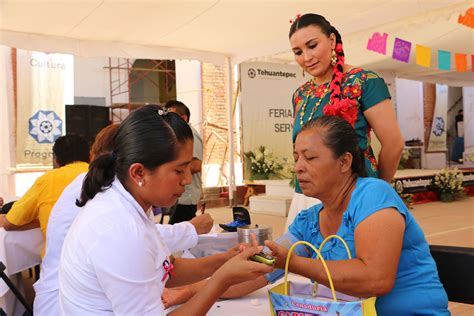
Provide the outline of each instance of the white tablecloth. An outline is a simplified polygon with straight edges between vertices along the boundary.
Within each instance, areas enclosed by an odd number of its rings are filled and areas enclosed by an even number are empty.
[[[209,316],[226,316],[239,315],[254,316],[271,315],[268,293],[268,289],[272,288],[283,281],[282,279],[277,282],[260,289],[243,297],[239,298],[217,301],[211,308],[206,315]],[[308,279],[298,275],[289,274],[289,280],[300,282],[310,282]],[[177,307],[172,307],[165,312],[170,312]]]
[[[224,315],[228,316],[237,315],[244,315],[249,316],[253,315],[257,316],[266,315],[271,315],[267,288],[263,288],[259,290],[249,294],[244,297],[234,299],[224,300],[217,301],[212,307],[207,314],[207,316],[220,316]],[[276,285],[269,285],[268,289]]]
[[[269,285],[244,297],[233,299],[217,301],[212,307],[207,314],[208,316],[237,315],[255,316],[266,315],[271,315],[270,310],[268,294],[268,290],[284,280],[283,279],[274,284]],[[190,250],[191,255],[186,257],[200,257],[222,252],[237,244],[238,242],[237,233],[220,233],[200,235],[198,245]],[[303,281],[311,282],[307,279],[297,275],[290,274],[288,279],[295,281]],[[175,308],[170,308],[168,312],[174,309]]]
[[[206,315],[209,316],[228,316],[237,315],[239,316],[244,315],[249,316],[256,315],[254,316],[271,315],[270,311],[268,293],[267,289],[276,285],[270,285],[252,293],[251,293],[244,297],[217,301],[211,308]],[[178,305],[165,310],[165,314],[170,312],[179,307]]]
[[[212,233],[206,234],[198,235],[198,244],[193,248],[189,250],[192,255],[197,258],[211,255],[224,252],[234,246],[238,244],[238,239],[237,232],[214,232],[218,229],[214,228]]]
[[[268,290],[283,282],[283,278],[274,284],[267,285],[265,288],[262,288],[244,297],[233,299],[219,301],[214,304],[207,314],[207,316],[238,315],[254,316],[267,315],[271,315],[269,301]],[[302,276],[290,273],[288,277],[289,280],[295,282],[310,283],[310,280]]]
[[[39,228],[23,231],[5,231],[4,228],[0,228],[0,259],[6,267],[5,273],[10,276],[40,264],[41,260],[41,251],[43,243],[43,239],[41,231]],[[0,282],[0,296],[3,296],[8,291],[8,287],[4,282]]]

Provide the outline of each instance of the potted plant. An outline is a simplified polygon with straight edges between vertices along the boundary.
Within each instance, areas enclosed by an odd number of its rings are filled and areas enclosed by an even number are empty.
[[[434,190],[438,192],[440,200],[444,202],[449,202],[453,201],[456,195],[461,195],[464,191],[462,184],[463,182],[463,174],[456,168],[451,170],[446,168],[436,175],[432,184]]]

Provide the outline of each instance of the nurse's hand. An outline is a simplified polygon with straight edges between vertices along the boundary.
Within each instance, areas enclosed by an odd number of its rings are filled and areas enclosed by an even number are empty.
[[[212,229],[214,221],[211,216],[207,213],[197,216],[190,220],[190,223],[195,227],[197,234],[203,234],[207,233]]]
[[[272,241],[266,240],[265,245],[272,251],[271,255],[274,257],[275,261],[275,268],[281,269],[285,269],[286,259],[288,255],[288,249]],[[292,254],[293,258],[294,254]]]
[[[262,263],[252,261],[248,258],[260,252],[264,248],[261,246],[258,247],[249,247],[228,261],[220,268],[216,271],[212,278],[218,280],[228,287],[234,284],[256,279],[256,278],[272,271],[275,268]]]

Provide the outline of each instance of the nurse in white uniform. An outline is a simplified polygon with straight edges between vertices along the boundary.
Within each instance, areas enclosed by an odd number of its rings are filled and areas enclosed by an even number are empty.
[[[170,207],[184,191],[184,186],[191,182],[190,164],[193,150],[192,132],[187,123],[174,113],[169,113],[155,106],[147,105],[131,113],[121,125],[116,135],[112,154],[101,156],[92,163],[83,185],[78,205],[83,208],[71,226],[64,242],[59,267],[59,294],[61,315],[161,315],[165,312],[160,298],[164,287],[185,285],[211,276],[209,285],[185,304],[173,311],[171,315],[204,315],[216,300],[230,285],[253,279],[271,271],[272,267],[250,261],[249,257],[262,249],[257,247],[248,248],[242,252],[232,249],[225,253],[198,259],[173,258],[155,227],[151,211],[151,206]]]
[[[65,237],[71,225],[81,209],[75,204],[81,193],[82,186],[86,173],[81,174],[65,188],[52,210],[48,222],[46,237],[46,248],[45,255],[41,264],[41,272],[39,280],[34,284],[35,296],[33,308],[35,315],[46,316],[55,316],[59,315],[59,262],[62,248]],[[173,253],[195,247],[198,241],[198,231],[208,232],[207,228],[211,228],[212,224],[212,220],[209,215],[205,214],[194,218],[192,222],[183,222],[172,225],[163,225],[157,224],[156,227],[163,241]],[[119,127],[119,124],[111,124],[100,131],[95,138],[94,143],[91,147],[90,157],[92,161],[101,155],[108,154],[113,151],[113,140]]]

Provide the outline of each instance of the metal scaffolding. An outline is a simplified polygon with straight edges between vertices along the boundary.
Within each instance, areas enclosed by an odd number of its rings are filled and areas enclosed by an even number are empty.
[[[147,80],[153,84],[158,90],[160,86],[150,75],[157,72],[166,74],[165,79],[165,83],[166,87],[175,83],[176,78],[175,74],[175,70],[167,69],[167,60],[146,60],[151,63],[151,68],[132,67],[135,61],[127,58],[109,58],[109,66],[104,68],[109,70],[110,104],[110,118],[113,123],[119,123],[133,110],[147,104],[144,102],[132,102],[131,97],[132,87],[142,80]],[[126,94],[126,98],[122,97]]]

